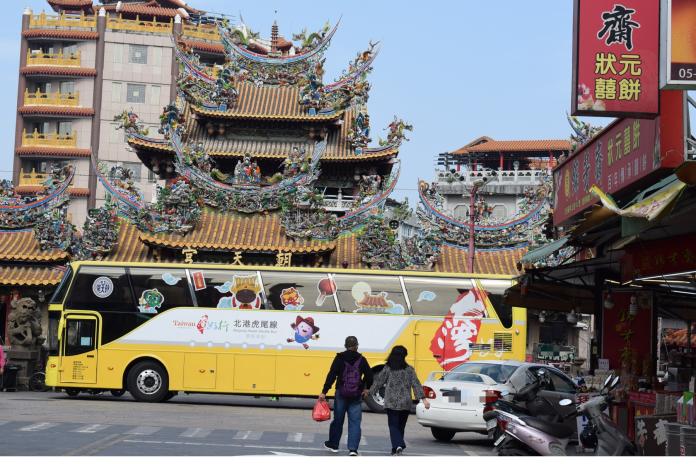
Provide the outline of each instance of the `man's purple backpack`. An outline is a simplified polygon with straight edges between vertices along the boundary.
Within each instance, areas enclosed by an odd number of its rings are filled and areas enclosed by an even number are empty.
[[[362,360],[362,356],[359,356],[357,360],[352,364],[344,361],[344,366],[341,378],[342,382],[338,389],[342,397],[351,398],[359,397],[362,391],[361,386],[361,376],[360,365]]]

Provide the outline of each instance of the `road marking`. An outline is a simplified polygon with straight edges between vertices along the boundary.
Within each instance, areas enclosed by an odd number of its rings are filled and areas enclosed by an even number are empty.
[[[277,451],[271,451],[270,450],[271,454],[278,456],[302,456],[304,455],[293,453],[289,453]]]
[[[367,446],[369,444],[364,436],[361,436],[361,439],[359,444],[363,446]],[[349,436],[345,435],[342,440],[343,444],[347,445],[348,437]]]
[[[44,430],[46,430],[53,427],[60,425],[56,423],[40,422],[42,423],[37,423],[27,426],[23,427],[19,429],[20,431],[29,432]]]
[[[251,449],[265,449],[270,450],[275,449],[287,451],[289,450],[298,451],[313,451],[324,452],[324,448],[314,447],[288,446],[289,445],[276,446],[265,444],[264,445],[224,443],[192,442],[171,441],[149,440],[125,439],[122,443],[134,443],[159,445],[163,444],[172,445],[197,446],[218,447],[246,448]],[[360,454],[370,454],[385,455],[385,450],[374,451],[369,450],[360,450]],[[425,454],[419,453],[409,453],[409,456],[426,456]]]
[[[10,423],[10,421],[0,421],[0,426],[5,425]]]
[[[179,437],[192,438],[203,438],[208,436],[211,432],[211,430],[200,428],[190,428],[180,434]]]
[[[287,442],[308,443],[313,443],[315,435],[312,433],[289,433],[287,437]]]
[[[73,432],[80,433],[95,433],[110,427],[110,425],[94,424],[90,424],[92,425],[87,425],[77,429],[73,430]]]
[[[76,456],[93,455],[121,441],[124,437],[119,434],[112,434],[105,437],[81,447],[72,450],[64,454],[66,456]]]
[[[233,438],[235,439],[248,440],[259,440],[261,437],[263,432],[257,431],[238,431]]]
[[[161,430],[161,427],[147,426],[139,426],[124,433],[127,435],[151,435]]]

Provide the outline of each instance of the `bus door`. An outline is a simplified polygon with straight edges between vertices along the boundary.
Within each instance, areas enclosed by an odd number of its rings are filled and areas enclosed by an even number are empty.
[[[97,349],[98,319],[94,316],[73,315],[67,317],[62,336],[62,353],[59,370],[61,383],[86,384],[94,384],[97,380],[97,370],[98,354]]]

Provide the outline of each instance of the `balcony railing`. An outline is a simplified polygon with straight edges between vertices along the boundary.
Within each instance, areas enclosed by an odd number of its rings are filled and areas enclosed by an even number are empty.
[[[44,28],[67,29],[96,29],[96,16],[92,15],[86,15],[83,13],[79,15],[62,13],[58,15],[53,15],[43,12],[39,14],[30,16],[29,25],[30,28]]]
[[[79,50],[75,53],[65,54],[63,52],[55,53],[46,53],[40,52],[36,53],[29,51],[27,54],[27,66],[58,66],[79,67],[81,64],[81,54]]]
[[[106,28],[113,30],[151,33],[160,34],[171,34],[173,29],[173,20],[166,22],[158,22],[155,20],[150,21],[140,20],[138,15],[135,20],[125,19],[119,13],[119,16],[108,16]]]
[[[37,173],[34,168],[30,173],[26,173],[22,168],[19,175],[19,186],[42,186],[44,181],[48,178],[48,174],[42,173]]]
[[[33,133],[28,133],[23,129],[22,140],[22,146],[37,146],[60,147],[77,147],[77,140],[76,133],[74,130],[72,134],[46,133],[39,133],[36,129]]]
[[[206,26],[198,25],[191,25],[183,24],[182,34],[186,37],[203,39],[210,41],[220,41],[220,36],[217,27]]]
[[[79,106],[79,92],[71,93],[64,93],[58,92],[48,93],[37,90],[34,92],[30,92],[29,90],[25,90],[24,99],[24,105],[36,105],[59,106],[64,106],[75,107]]]
[[[327,210],[332,211],[345,211],[351,209],[355,206],[355,201],[357,197],[353,196],[335,195],[324,195],[324,205]]]
[[[526,184],[535,185],[541,183],[544,177],[549,174],[547,170],[499,170],[497,171],[466,171],[453,173],[445,171],[441,171],[437,172],[437,179],[438,185],[457,184],[473,184],[476,180],[485,178],[488,179],[488,185],[515,185]]]

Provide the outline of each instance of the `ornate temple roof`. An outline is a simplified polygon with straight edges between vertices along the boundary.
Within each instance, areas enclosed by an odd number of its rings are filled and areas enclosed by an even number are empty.
[[[289,252],[298,253],[313,253],[331,250],[335,248],[335,242],[298,239],[294,240],[286,236],[282,229],[278,215],[273,213],[247,215],[239,213],[220,213],[209,209],[204,211],[196,228],[185,236],[173,233],[165,234],[155,234],[141,233],[140,238],[146,244],[182,249],[187,248],[194,248],[200,250],[224,251],[228,250]]]
[[[121,221],[119,228],[118,241],[114,250],[104,258],[105,261],[124,262],[136,262],[153,261],[149,255],[149,247],[140,240],[140,231],[132,224],[126,221]]]
[[[225,54],[225,50],[223,45],[218,42],[207,42],[200,40],[195,40],[184,38],[180,40],[188,47],[193,49],[197,52],[202,52],[223,55]]]
[[[502,275],[508,275],[512,276],[520,273],[517,268],[517,263],[526,252],[527,248],[517,248],[519,249],[488,251],[477,249],[474,262],[474,273]],[[437,272],[464,273],[468,273],[468,253],[465,249],[444,245],[439,258],[434,269]]]
[[[314,120],[328,121],[338,119],[342,112],[321,113],[313,115],[308,114],[299,103],[300,87],[295,85],[290,85],[278,87],[272,86],[257,86],[250,82],[242,82],[237,84],[239,95],[237,102],[234,108],[224,111],[208,109],[195,106],[189,106],[190,110],[197,114],[223,119],[244,119],[277,120],[309,121]]]
[[[23,230],[19,231],[0,231],[0,261],[39,262],[54,262],[66,260],[69,256],[66,251],[55,249],[42,251],[36,238],[33,230]]]
[[[47,0],[48,4],[56,11],[67,10],[79,10],[92,11],[93,4],[91,0]]]
[[[570,140],[511,140],[497,141],[487,137],[481,137],[466,145],[450,153],[457,155],[463,155],[471,153],[508,152],[535,152],[558,151],[569,151],[571,147]]]

